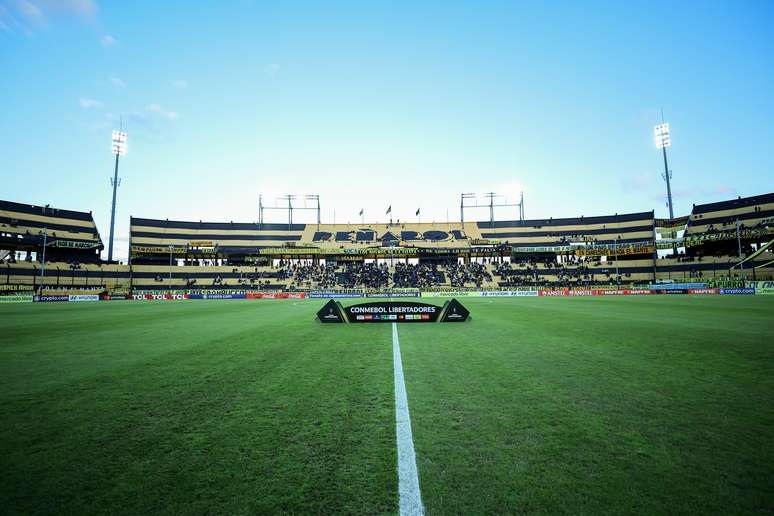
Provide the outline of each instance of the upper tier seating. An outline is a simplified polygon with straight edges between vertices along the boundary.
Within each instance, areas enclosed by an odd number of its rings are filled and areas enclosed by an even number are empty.
[[[482,238],[506,241],[516,247],[562,245],[574,242],[594,242],[600,244],[611,244],[617,241],[621,244],[648,241],[653,239],[654,225],[654,211],[646,212],[603,216],[515,221],[477,222]]]
[[[763,224],[768,224],[768,220],[774,218],[774,193],[699,205],[694,205],[687,225],[686,236],[692,236],[725,232],[735,232],[737,219],[742,229],[757,229]],[[770,224],[773,228],[774,224]]]
[[[130,222],[130,240],[131,252],[133,256],[145,254],[166,254],[170,246],[190,249],[194,254],[196,248],[217,248],[219,253],[230,254],[252,254],[263,248],[281,247],[287,242],[299,242],[306,224],[279,224],[192,222],[149,219],[131,217]]]
[[[43,245],[45,232],[45,240],[47,248],[56,251],[62,249],[72,251],[81,250],[101,250],[103,245],[91,213],[74,211],[5,201],[0,201],[0,249],[38,248]]]

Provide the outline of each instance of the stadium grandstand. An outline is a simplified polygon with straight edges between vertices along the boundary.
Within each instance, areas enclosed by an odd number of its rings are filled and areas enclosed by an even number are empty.
[[[653,211],[588,217],[452,223],[312,224],[248,223],[163,220],[131,217],[128,264],[108,263],[98,257],[103,245],[91,213],[0,201],[0,283],[5,290],[26,289],[42,292],[94,292],[237,290],[300,291],[319,289],[425,289],[601,288],[636,287],[662,282],[767,280],[774,274],[770,251],[759,252],[774,234],[774,193],[694,206],[690,215],[672,219],[655,219]]]
[[[26,253],[28,255],[46,247],[49,260],[56,261],[61,258],[75,259],[82,262],[98,263],[100,259],[98,254],[103,248],[102,241],[91,213],[53,208],[48,205],[44,206],[28,205],[6,201],[0,201],[0,244],[6,255],[11,251]]]

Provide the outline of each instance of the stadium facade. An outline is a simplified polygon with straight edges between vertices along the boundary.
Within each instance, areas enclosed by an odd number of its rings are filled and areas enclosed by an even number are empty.
[[[774,279],[771,250],[767,246],[774,237],[774,193],[693,206],[690,215],[669,219],[656,219],[653,211],[588,217],[444,223],[320,224],[236,223],[164,220],[130,217],[129,264],[102,261],[99,256],[104,246],[91,213],[0,200],[0,292],[17,293],[88,295],[92,292],[115,298],[135,292],[258,292],[371,291],[406,289],[465,291],[644,288],[654,284],[690,282],[712,287],[744,286],[744,281],[769,281]]]

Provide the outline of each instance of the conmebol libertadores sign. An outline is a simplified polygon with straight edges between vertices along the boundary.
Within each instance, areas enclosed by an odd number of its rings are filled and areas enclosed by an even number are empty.
[[[432,322],[462,322],[468,319],[469,311],[455,299],[449,300],[442,307],[426,303],[402,301],[372,302],[351,305],[346,307],[332,299],[317,313],[317,318],[324,323],[369,323],[396,322],[405,323]]]

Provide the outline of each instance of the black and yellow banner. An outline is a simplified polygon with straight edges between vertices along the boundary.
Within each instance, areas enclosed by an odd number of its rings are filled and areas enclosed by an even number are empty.
[[[615,247],[597,247],[579,248],[575,250],[575,256],[612,256],[616,255],[623,256],[642,254],[653,254],[655,248],[651,245],[641,245],[637,246],[621,246],[616,249]]]

